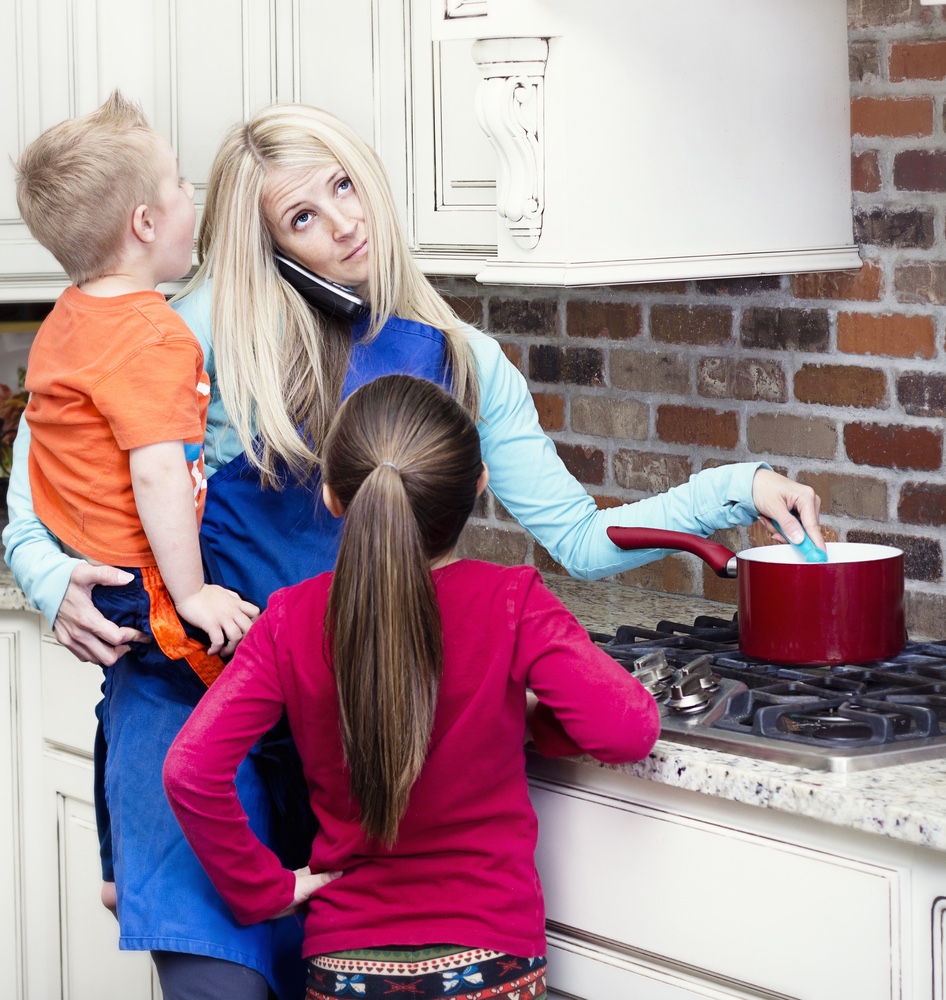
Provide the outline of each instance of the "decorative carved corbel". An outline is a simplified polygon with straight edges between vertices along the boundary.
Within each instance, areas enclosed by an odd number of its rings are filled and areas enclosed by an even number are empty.
[[[478,39],[472,46],[472,56],[484,79],[477,93],[476,112],[478,120],[497,154],[497,210],[515,240],[525,249],[535,249],[541,237],[545,182],[544,141],[544,77],[549,48],[547,38],[522,37],[512,38]]]

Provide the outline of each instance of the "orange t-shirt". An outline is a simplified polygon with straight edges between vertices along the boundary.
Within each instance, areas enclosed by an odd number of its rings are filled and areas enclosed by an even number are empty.
[[[86,295],[72,285],[61,296],[36,335],[28,360],[26,387],[31,394],[25,413],[31,432],[29,470],[34,509],[43,524],[62,541],[88,557],[113,565],[135,567],[156,565],[137,513],[129,467],[129,449],[181,439],[194,483],[196,518],[200,521],[206,486],[203,470],[203,443],[210,386],[200,345],[189,328],[156,290],[103,298]]]

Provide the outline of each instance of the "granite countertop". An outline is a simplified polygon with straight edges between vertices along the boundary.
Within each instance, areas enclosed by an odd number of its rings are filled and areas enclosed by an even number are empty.
[[[14,582],[12,574],[6,564],[0,560],[0,610],[23,610],[29,608],[29,604],[23,593],[19,589]],[[4,552],[0,546],[0,555]]]
[[[878,834],[924,847],[946,850],[946,752],[943,759],[843,773],[812,770],[659,740],[647,759],[617,769],[640,778],[736,802],[797,815],[847,828]],[[696,598],[645,592],[609,583],[585,583],[567,578],[548,577],[546,582],[586,628],[611,633],[622,623],[652,625],[662,619],[689,622],[699,613],[731,618],[735,607]],[[586,757],[591,766],[606,767]]]
[[[811,770],[660,740],[647,759],[618,769],[636,777],[740,803],[802,816],[847,828],[883,835],[924,847],[946,850],[946,759],[847,773],[837,773]],[[699,613],[731,618],[735,607],[696,598],[642,591],[611,583],[589,583],[551,575],[545,581],[587,629],[613,633],[621,623],[654,624],[662,619],[690,622]],[[0,563],[0,610],[21,610],[30,607],[5,564]],[[586,757],[591,766],[603,766]]]

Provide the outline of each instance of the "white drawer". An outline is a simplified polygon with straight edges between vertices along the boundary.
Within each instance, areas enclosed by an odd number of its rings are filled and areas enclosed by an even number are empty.
[[[547,916],[557,934],[579,941],[596,942],[620,953],[681,974],[704,973],[711,982],[731,984],[737,997],[746,987],[809,1000],[888,1000],[899,995],[899,870],[873,865],[582,790],[535,782],[531,793],[541,823],[537,861],[545,892]]]

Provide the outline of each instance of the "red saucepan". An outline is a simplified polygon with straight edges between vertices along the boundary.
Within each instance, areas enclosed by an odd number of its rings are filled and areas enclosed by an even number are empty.
[[[882,545],[854,543],[827,543],[828,562],[808,563],[788,544],[754,547],[736,555],[723,545],[691,534],[657,529],[610,527],[607,535],[622,549],[666,548],[684,550],[700,557],[721,577],[737,577],[739,646],[744,655],[785,664],[823,664],[864,663],[897,655],[906,642],[904,618],[904,563],[902,550]]]

